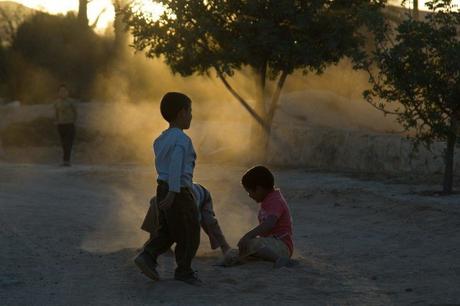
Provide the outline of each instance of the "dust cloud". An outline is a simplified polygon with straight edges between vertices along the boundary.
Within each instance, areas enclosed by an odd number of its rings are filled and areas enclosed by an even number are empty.
[[[150,236],[141,230],[140,226],[147,211],[150,198],[155,194],[155,175],[154,168],[150,169],[140,166],[119,166],[115,167],[93,166],[80,173],[78,172],[72,175],[73,179],[78,181],[83,179],[91,184],[91,188],[99,189],[104,193],[100,197],[100,201],[94,209],[104,211],[98,219],[93,229],[82,238],[81,247],[88,252],[97,253],[111,253],[128,248],[140,249]],[[207,164],[197,167],[195,176],[196,180],[208,188],[212,194],[214,210],[217,218],[227,240],[232,246],[236,246],[237,242],[243,235],[257,224],[257,218],[255,212],[257,204],[250,200],[243,188],[235,184],[244,172],[244,168],[238,167],[226,166],[226,177],[221,176],[222,170],[220,166]],[[209,256],[211,250],[208,238],[202,230],[199,256]]]
[[[118,68],[111,74],[99,76],[94,87],[95,98],[106,103],[95,103],[88,115],[86,126],[98,130],[105,140],[110,139],[110,147],[124,151],[129,150],[128,159],[146,162],[152,161],[151,145],[154,138],[167,128],[167,124],[160,115],[159,102],[163,94],[169,91],[180,91],[190,96],[193,102],[193,117],[191,129],[187,131],[193,140],[199,157],[198,162],[234,162],[241,164],[247,157],[251,146],[249,142],[252,118],[235,99],[214,76],[196,76],[185,78],[173,75],[161,59],[147,59],[141,54],[132,55],[125,63],[118,64]],[[399,132],[403,129],[393,118],[385,116],[362,99],[362,92],[369,87],[367,73],[354,71],[349,61],[342,61],[339,65],[331,67],[321,75],[296,73],[288,78],[274,122],[277,125],[289,125],[296,124],[304,126],[364,130],[375,132]],[[255,83],[249,72],[244,71],[231,80],[235,88],[249,101],[254,95]],[[269,91],[274,85],[273,80],[269,85]]]
[[[242,189],[234,190],[227,187],[239,181],[245,167],[249,166],[246,161],[251,149],[250,130],[252,119],[216,78],[204,76],[182,77],[173,75],[161,59],[153,60],[147,59],[141,54],[127,55],[125,60],[118,63],[112,71],[99,74],[93,86],[93,103],[79,103],[79,124],[80,136],[85,129],[92,135],[85,144],[76,144],[76,160],[82,162],[91,161],[92,167],[109,163],[143,166],[144,176],[131,175],[129,171],[104,182],[109,189],[110,201],[117,204],[84,241],[81,247],[94,251],[108,251],[129,247],[141,247],[147,237],[139,228],[148,207],[148,201],[155,191],[155,174],[153,163],[152,141],[168,126],[159,113],[159,102],[164,93],[171,91],[181,91],[190,96],[193,102],[193,117],[191,129],[187,133],[191,136],[198,154],[196,181],[208,187],[214,197],[217,216],[229,241],[234,245],[242,235],[256,224],[254,203],[250,202]],[[355,129],[385,132],[394,131],[400,128],[389,118],[385,118],[382,113],[366,104],[362,98],[362,91],[368,87],[366,74],[352,70],[350,63],[343,61],[338,65],[327,69],[323,75],[306,75],[296,73],[288,78],[281,100],[280,108],[275,120],[275,125],[294,124],[305,126],[326,126],[338,129]],[[255,83],[248,72],[244,71],[230,81],[248,101],[254,93]],[[226,177],[216,177],[214,172],[202,172],[201,165],[217,166],[224,164],[237,168]],[[105,177],[110,171],[103,170],[101,175]],[[130,233],[119,237],[119,232]]]
[[[131,235],[120,240],[110,234],[110,230],[104,227],[86,240],[84,247],[88,249],[96,248],[98,237],[107,242],[104,249],[112,251],[123,246],[140,247],[148,236],[139,230],[150,197],[155,191],[152,142],[168,126],[159,113],[159,102],[163,94],[169,91],[181,91],[190,96],[193,102],[193,117],[191,129],[186,132],[191,136],[198,154],[196,181],[208,187],[214,197],[217,216],[229,241],[234,245],[243,234],[254,226],[256,221],[255,211],[243,190],[230,190],[226,186],[239,180],[243,168],[225,178],[214,177],[212,172],[200,173],[200,165],[227,162],[234,165],[247,166],[244,161],[250,150],[250,128],[252,119],[216,78],[204,76],[184,78],[173,75],[161,59],[153,60],[144,58],[142,54],[136,54],[125,64],[120,64],[117,73],[99,76],[95,88],[96,97],[107,103],[95,103],[87,118],[89,128],[99,130],[106,139],[106,144],[100,147],[110,148],[110,152],[105,152],[106,156],[128,150],[129,159],[140,161],[151,165],[151,174],[143,179],[150,183],[140,194],[127,187],[139,184],[142,178],[124,177],[125,184],[113,189],[118,208],[110,213],[108,224],[117,224],[115,228],[128,228],[134,230]],[[383,132],[391,132],[400,129],[395,122],[367,104],[362,97],[362,93],[368,86],[366,73],[353,71],[349,62],[344,61],[338,65],[327,69],[323,75],[303,75],[297,72],[288,79],[274,124],[298,124],[306,126],[325,126],[338,129],[356,129]],[[254,82],[247,71],[230,80],[245,98],[254,94]],[[203,235],[202,242],[208,240]]]

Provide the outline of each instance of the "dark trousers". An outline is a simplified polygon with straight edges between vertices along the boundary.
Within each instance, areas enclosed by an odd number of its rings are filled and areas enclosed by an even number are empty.
[[[176,243],[175,252],[177,267],[175,271],[175,276],[185,276],[193,274],[191,267],[191,263],[199,246],[200,240],[200,227],[198,215],[198,209],[192,195],[189,190],[182,188],[180,193],[176,195],[175,199],[171,207],[166,210],[160,210],[159,217],[159,229],[157,235],[153,237],[145,244],[144,248],[155,260],[161,254],[169,250],[173,243]],[[157,188],[157,196],[158,202],[162,201],[168,193],[168,184],[160,181]]]
[[[61,145],[63,149],[63,161],[66,162],[70,162],[71,157],[71,153],[75,137],[75,128],[74,124],[58,124],[58,130],[61,142]]]

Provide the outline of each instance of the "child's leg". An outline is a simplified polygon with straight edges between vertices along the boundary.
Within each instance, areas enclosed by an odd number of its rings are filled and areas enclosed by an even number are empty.
[[[187,191],[181,191],[181,193],[177,194],[172,206],[166,211],[167,217],[168,227],[170,230],[172,240],[176,242],[175,253],[177,266],[174,278],[184,280],[188,278],[193,278],[194,273],[191,267],[191,263],[199,246],[200,238],[200,227],[198,217],[198,210],[195,202],[191,194]]]
[[[151,235],[149,240],[144,244],[144,247],[141,253],[137,255],[134,261],[138,267],[145,275],[153,280],[159,280],[160,276],[156,270],[157,262],[157,257],[168,249],[172,245],[172,241],[167,227],[165,223],[165,218],[164,214],[160,214],[160,224],[162,224],[159,229],[155,234],[156,235]]]
[[[159,280],[160,276],[156,270],[157,262],[157,257],[169,249],[173,242],[172,242],[167,226],[162,226],[157,233],[153,236],[145,243],[143,251],[134,259],[135,263],[139,268],[145,275],[153,280]],[[160,220],[165,220],[165,217],[160,216]],[[160,222],[164,225],[164,221]]]
[[[276,267],[281,267],[289,264],[289,251],[286,245],[280,240],[273,237],[262,237],[260,238],[255,238],[248,241],[247,245],[243,246],[243,252],[242,256],[246,257],[249,256],[254,256],[264,260],[274,262]]]
[[[201,224],[204,231],[205,231],[209,238],[212,249],[221,248],[224,255],[230,248],[220,227],[214,213],[212,204],[212,200],[209,198],[204,204],[201,209]]]
[[[156,235],[152,235],[150,239],[146,243],[144,246],[144,250],[149,254],[156,263],[157,257],[165,252],[169,250],[173,243],[173,240],[170,233],[167,222],[167,218],[165,212],[161,211],[159,213],[159,228]]]

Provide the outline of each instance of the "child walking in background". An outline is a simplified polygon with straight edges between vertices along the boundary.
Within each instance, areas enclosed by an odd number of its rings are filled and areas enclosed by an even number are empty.
[[[290,258],[293,252],[292,229],[292,221],[289,208],[280,190],[274,188],[274,177],[268,168],[261,166],[257,166],[248,170],[242,177],[242,184],[244,188],[248,193],[249,197],[260,204],[258,215],[259,225],[244,235],[238,242],[239,254],[240,260],[250,256],[273,262],[276,268],[292,265]]]
[[[75,124],[77,117],[77,111],[75,105],[69,97],[69,92],[66,85],[62,84],[59,88],[59,95],[58,99],[54,105],[55,111],[55,118],[63,152],[63,159],[62,166],[68,167],[71,166],[71,156],[72,148],[74,143],[75,135]]]
[[[135,259],[135,263],[144,274],[153,280],[159,280],[159,275],[156,269],[158,256],[169,250],[173,243],[176,243],[175,251],[176,267],[174,275],[174,279],[198,286],[201,282],[190,266],[198,248],[200,240],[200,229],[198,209],[191,191],[196,157],[191,139],[182,131],[190,127],[192,116],[191,99],[184,94],[175,92],[169,92],[162,98],[160,107],[162,116],[169,124],[169,128],[163,132],[154,142],[153,146],[155,157],[155,165],[158,176],[157,180],[158,184],[156,196],[159,209],[159,229],[157,234],[145,244],[143,251]]]

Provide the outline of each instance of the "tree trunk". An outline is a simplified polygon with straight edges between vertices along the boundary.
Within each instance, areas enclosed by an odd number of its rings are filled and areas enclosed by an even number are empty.
[[[267,111],[265,96],[266,96],[265,88],[266,74],[266,70],[262,69],[258,70],[254,69],[257,76],[256,81],[256,87],[257,89],[255,105],[251,106],[245,99],[236,92],[226,79],[222,72],[215,66],[217,75],[227,89],[238,101],[252,117],[255,120],[251,122],[251,131],[249,148],[248,153],[250,163],[265,163],[267,160],[268,146],[271,135],[272,122],[279,103],[279,98],[288,74],[287,72],[283,72],[280,78],[271,100],[269,111]]]
[[[88,0],[79,0],[79,4],[78,19],[81,23],[83,25],[88,26],[88,22],[87,8]]]
[[[267,122],[266,97],[266,66],[259,69],[255,69],[256,77],[256,96],[255,103],[253,107],[254,111],[260,116],[264,123],[263,125],[255,121],[252,122],[250,140],[251,153],[250,162],[258,164],[264,164],[267,160],[267,152],[270,133],[271,122]]]
[[[413,18],[418,21],[419,19],[419,9],[418,0],[413,0]]]
[[[114,0],[113,3],[116,12],[114,22],[114,31],[115,35],[114,44],[114,50],[118,58],[124,56],[127,52],[127,48],[129,44],[128,39],[128,35],[125,24],[123,20],[123,10],[126,5],[127,0]]]
[[[443,187],[443,191],[446,195],[452,193],[453,189],[454,159],[455,149],[457,137],[457,123],[455,119],[453,119],[451,125],[451,130],[448,136],[447,141],[447,147],[445,153],[445,167]]]

